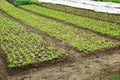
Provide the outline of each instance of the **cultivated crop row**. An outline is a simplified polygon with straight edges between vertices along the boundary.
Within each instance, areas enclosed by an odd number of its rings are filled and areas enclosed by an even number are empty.
[[[67,43],[71,46],[77,49],[79,50],[77,51],[83,52],[87,52],[94,51],[99,49],[108,48],[114,46],[118,45],[116,44],[118,43],[113,43],[113,42],[109,40],[99,36],[95,34],[89,33],[83,30],[80,30],[58,23],[55,21],[50,20],[42,17],[36,16],[35,15],[28,12],[26,12],[11,5],[6,2],[6,6],[5,4],[3,8],[2,6],[2,9],[11,15],[20,20],[41,31],[45,32],[47,34]]]
[[[120,17],[119,15],[117,15],[109,14],[96,12],[88,10],[81,9],[77,8],[69,7],[70,6],[59,5],[47,3],[41,3],[38,5],[42,6],[53,9],[58,10],[65,12],[71,13],[77,15],[83,16],[84,18],[84,16],[89,18],[98,19],[106,21],[108,21],[116,23],[120,23],[120,19],[119,21]]]
[[[114,23],[105,22],[96,20],[83,17],[78,16],[71,14],[70,14],[63,12],[50,9],[44,8],[45,7],[41,7],[34,5],[28,5],[26,6],[20,6],[22,7],[35,12],[45,15],[51,17],[55,18],[59,20],[60,20],[74,24],[78,26],[82,26],[82,27],[90,29],[101,33],[113,36],[118,37],[120,38],[120,25],[118,25]]]
[[[39,36],[33,33],[26,31],[25,28],[22,27],[6,18],[0,14],[0,45],[4,52],[5,52],[9,68],[10,67],[17,67],[26,65],[35,63],[47,61],[52,60],[56,58],[60,58],[65,56],[65,53],[64,52],[59,50],[53,46],[54,45],[49,44],[45,41]]]

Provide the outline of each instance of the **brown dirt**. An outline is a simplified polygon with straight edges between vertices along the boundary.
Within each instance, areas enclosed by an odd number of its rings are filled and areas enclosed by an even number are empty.
[[[42,65],[42,64],[38,66],[39,65],[32,67],[34,68],[25,69],[22,71],[21,72],[13,70],[11,75],[9,72],[8,74],[8,72],[5,66],[6,66],[3,60],[4,55],[2,56],[1,54],[0,59],[0,80],[108,80],[108,75],[112,73],[115,73],[120,72],[120,50],[113,50],[110,52],[106,52],[110,54],[103,53],[106,54],[101,56],[100,56],[96,58],[94,57],[81,58],[81,60],[77,60],[77,61],[72,60],[72,59],[66,62],[67,61],[60,62],[53,64],[47,63],[46,65]],[[0,50],[0,54],[3,53],[1,49]]]
[[[21,73],[15,74],[7,77],[8,79],[9,80],[107,80],[109,79],[105,79],[104,75],[106,75],[106,72],[113,72],[120,71],[120,50],[115,50],[117,51],[113,51],[113,54],[109,55],[102,56],[98,58],[93,58],[93,59],[91,58],[83,59],[79,61],[71,61],[67,63],[58,63],[54,65],[52,65],[45,67],[38,67],[30,69],[31,70],[24,71]],[[110,73],[107,73],[108,74]]]
[[[0,80],[7,80],[6,74],[7,74],[6,62],[4,53],[3,52],[1,48],[0,49]]]

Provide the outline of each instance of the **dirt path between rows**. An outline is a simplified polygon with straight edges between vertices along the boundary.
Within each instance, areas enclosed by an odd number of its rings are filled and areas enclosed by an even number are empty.
[[[7,71],[6,67],[5,56],[1,48],[0,49],[0,80],[7,80]]]
[[[58,63],[54,65],[50,65],[45,67],[40,67],[38,66],[29,70],[21,72],[21,73],[10,75],[12,76],[8,76],[8,80],[108,80],[107,78],[105,79],[105,75],[110,73],[107,72],[113,73],[120,72],[120,50],[115,50],[117,51],[112,51],[112,54],[110,55],[105,55],[97,58],[93,58],[91,57],[84,59],[79,60],[81,61],[72,61],[72,60],[67,63]]]

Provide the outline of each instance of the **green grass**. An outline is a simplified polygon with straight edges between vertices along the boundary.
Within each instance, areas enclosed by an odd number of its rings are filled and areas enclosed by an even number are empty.
[[[65,56],[65,53],[64,52],[59,50],[56,48],[51,44],[49,44],[45,41],[39,36],[38,35],[31,32],[29,32],[23,28],[23,27],[19,25],[14,22],[13,22],[7,18],[6,18],[0,14],[0,46],[5,53],[6,54],[6,58],[8,63],[8,67],[18,67],[27,65],[40,62],[44,62],[58,58],[61,58]]]
[[[120,80],[120,74],[114,74],[110,76],[109,80]]]
[[[120,39],[120,25],[118,25],[114,23],[110,23],[96,20],[87,18],[74,15],[63,12],[58,11],[54,10],[41,7],[34,5],[30,5],[28,6],[20,6],[22,7],[35,12],[45,15],[51,17],[56,18],[56,19],[71,23],[76,25],[81,26],[85,28],[86,28],[99,32],[103,34],[112,35],[110,36],[119,37]]]
[[[47,34],[67,43],[71,46],[75,48],[80,52],[90,52],[95,51],[100,49],[112,47],[117,45],[116,41],[115,43],[110,40],[107,39],[102,37],[95,34],[89,33],[83,30],[79,30],[75,28],[70,27],[72,26],[68,26],[55,22],[57,21],[53,21],[42,17],[35,16],[35,15],[28,12],[26,12],[15,7],[5,1],[3,1],[4,3],[4,7],[0,8],[2,9],[7,12],[7,13],[24,22],[37,29],[46,33]]]
[[[45,7],[57,10],[60,10],[61,11],[70,13],[83,16],[84,18],[84,16],[87,17],[97,19],[105,20],[106,21],[110,21],[116,23],[120,23],[120,15],[114,15],[105,13],[101,13],[88,10],[77,8],[75,8],[67,6],[55,4],[45,3],[39,3],[40,6],[45,6]]]

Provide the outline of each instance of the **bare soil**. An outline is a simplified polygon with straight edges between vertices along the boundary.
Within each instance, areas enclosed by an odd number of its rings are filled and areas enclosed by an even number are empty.
[[[18,73],[20,72],[16,73],[16,71],[15,71],[14,70],[12,75],[7,73],[7,75],[6,75],[8,80],[108,80],[108,77],[107,76],[112,73],[116,73],[120,72],[120,50],[116,50],[111,52],[113,53],[109,55],[107,55],[101,56],[97,58],[90,57],[85,59],[86,58],[82,58],[81,60],[76,61],[70,60],[66,63],[67,62],[61,62],[53,64],[52,65],[48,63],[47,66],[37,66],[28,70],[23,70],[25,71]],[[6,79],[2,79],[0,80],[4,80]],[[15,72],[15,74],[13,73]]]
[[[7,80],[7,69],[6,64],[5,55],[3,53],[2,49],[0,47],[0,80]]]

